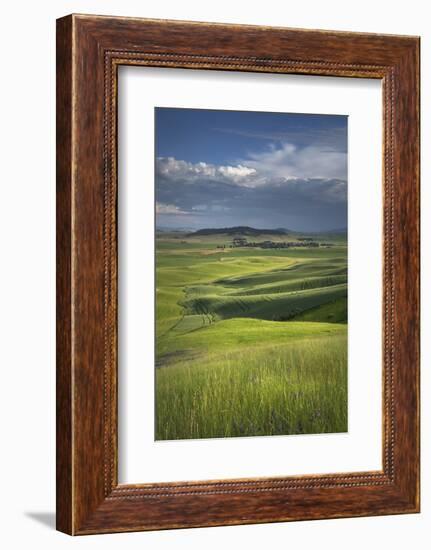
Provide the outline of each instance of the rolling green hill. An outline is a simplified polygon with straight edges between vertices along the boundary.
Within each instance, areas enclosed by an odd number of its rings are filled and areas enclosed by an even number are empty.
[[[336,432],[347,430],[347,242],[342,233],[335,234],[331,248],[278,248],[268,250],[255,247],[228,247],[232,235],[209,230],[199,235],[160,233],[156,237],[156,439],[187,439],[191,438]],[[284,240],[285,236],[280,234],[273,238]]]
[[[219,295],[189,298],[179,303],[185,307],[186,314],[215,315],[221,319],[241,317],[251,317],[257,319],[262,319],[278,321],[285,321],[299,314],[347,295],[347,284],[342,284],[297,291],[261,294],[263,293],[247,295]]]

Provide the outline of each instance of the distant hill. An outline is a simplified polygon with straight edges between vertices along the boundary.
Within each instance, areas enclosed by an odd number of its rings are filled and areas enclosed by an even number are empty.
[[[322,233],[331,234],[347,234],[347,227],[342,227],[344,228],[338,228],[326,231],[322,231]]]
[[[257,237],[265,235],[276,235],[280,236],[289,235],[328,235],[343,235],[347,234],[347,228],[345,227],[328,230],[314,231],[302,231],[287,229],[288,228],[262,229],[255,228],[248,226],[233,226],[235,227],[213,228],[206,228],[194,231],[183,229],[169,230],[172,231],[188,231],[187,237],[217,235],[241,236],[248,237]]]
[[[190,227],[176,227],[172,228],[172,227],[161,226],[157,226],[156,228],[156,232],[163,233],[184,233],[189,232],[194,230]]]
[[[252,227],[246,226],[234,226],[236,227],[218,228],[207,228],[196,231],[188,234],[189,237],[196,236],[218,235],[222,234],[244,236],[253,236],[253,237],[261,235],[287,235],[290,231],[286,229],[282,228],[272,229],[257,229]]]

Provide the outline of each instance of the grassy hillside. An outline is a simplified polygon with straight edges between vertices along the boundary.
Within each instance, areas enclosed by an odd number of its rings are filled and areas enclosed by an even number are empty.
[[[336,432],[347,430],[347,247],[342,235],[334,235],[331,248],[228,248],[232,237],[223,234],[190,236],[186,234],[161,233],[156,240],[156,439],[181,439],[211,437]]]
[[[320,339],[299,338],[286,345],[271,346],[255,349],[241,345],[237,351],[224,351],[212,352],[199,360],[196,356],[173,366],[157,369],[156,400],[158,404],[156,432],[158,439],[177,439],[264,435],[340,432],[346,430],[347,417],[346,402],[347,377],[345,336],[342,332],[337,336]]]

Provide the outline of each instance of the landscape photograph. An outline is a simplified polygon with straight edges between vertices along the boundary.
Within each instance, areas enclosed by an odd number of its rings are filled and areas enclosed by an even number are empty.
[[[155,358],[155,440],[188,440],[192,439],[341,433],[348,431],[348,382],[347,340],[348,323],[347,158],[348,116],[336,115],[169,108],[155,108]]]

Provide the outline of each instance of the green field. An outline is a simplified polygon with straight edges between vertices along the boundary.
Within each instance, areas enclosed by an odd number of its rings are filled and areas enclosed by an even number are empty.
[[[232,238],[227,235],[188,236],[187,234],[159,232],[156,239],[156,440],[268,435],[347,432],[347,243],[344,235],[325,235],[313,237],[333,246],[314,248],[288,248],[229,247]],[[279,236],[269,238],[275,243]]]

